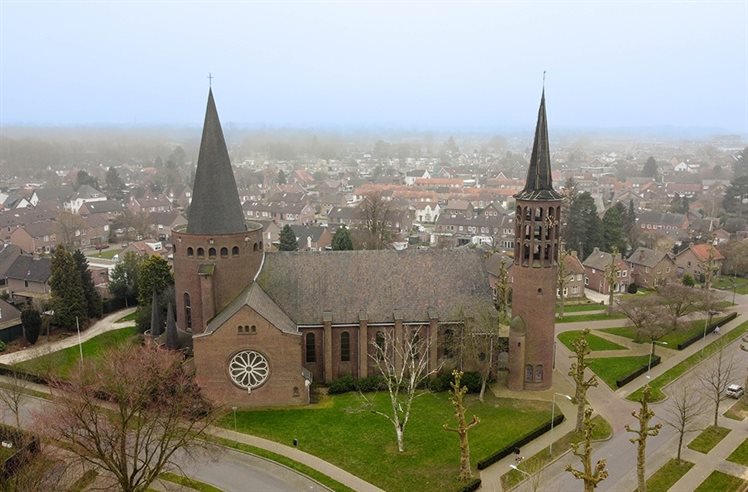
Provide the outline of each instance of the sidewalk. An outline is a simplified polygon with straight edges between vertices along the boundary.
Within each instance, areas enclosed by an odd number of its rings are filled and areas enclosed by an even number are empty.
[[[26,349],[6,354],[0,356],[0,363],[8,365],[12,365],[21,362],[77,345],[80,341],[75,333],[68,337],[48,344],[38,343]],[[119,323],[116,321],[135,311],[135,307],[117,311],[101,319],[84,331],[81,332],[80,342],[84,342],[96,336],[106,332],[124,328],[128,326],[132,326],[134,322],[127,322]],[[40,343],[43,339],[43,334],[40,338]]]

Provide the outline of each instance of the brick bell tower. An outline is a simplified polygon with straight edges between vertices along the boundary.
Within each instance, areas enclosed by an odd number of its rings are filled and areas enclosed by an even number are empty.
[[[555,310],[560,232],[559,227],[562,196],[553,189],[552,182],[544,90],[543,90],[539,110],[532,153],[524,189],[514,197],[516,202],[514,262],[513,267],[512,319],[509,338],[509,368],[508,387],[513,390],[543,390],[551,387],[554,361]]]
[[[196,334],[203,333],[208,322],[250,284],[261,267],[263,256],[262,225],[245,221],[229,156],[212,92],[209,90],[207,106],[187,225],[178,227],[172,231],[177,323],[179,329]]]

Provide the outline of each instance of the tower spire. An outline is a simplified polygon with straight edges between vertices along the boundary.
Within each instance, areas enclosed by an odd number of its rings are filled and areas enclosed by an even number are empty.
[[[226,234],[246,231],[243,213],[231,164],[211,88],[209,92],[194,184],[193,195],[188,218],[187,232],[193,234]]]
[[[553,189],[551,172],[550,155],[544,92],[545,72],[543,78],[543,87],[535,132],[534,141],[525,187],[515,198],[521,200],[556,200],[561,199],[561,195]]]

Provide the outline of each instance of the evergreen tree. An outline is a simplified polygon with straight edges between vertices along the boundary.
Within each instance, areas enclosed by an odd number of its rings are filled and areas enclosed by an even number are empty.
[[[345,226],[341,226],[335,233],[332,239],[332,248],[334,251],[349,250],[354,250],[349,230]]]
[[[616,206],[612,206],[606,211],[602,220],[603,238],[603,250],[610,251],[617,249],[622,252],[627,251],[627,245],[625,237],[623,221],[620,212],[620,208]]]
[[[723,201],[723,207],[727,212],[736,214],[739,216],[744,216],[746,211],[746,201],[748,201],[748,175],[744,175],[733,179],[730,184],[725,193]]]
[[[168,262],[160,256],[151,255],[140,263],[138,274],[138,298],[140,305],[144,308],[150,304],[150,299],[154,291],[160,294],[175,283]]]
[[[109,286],[110,292],[116,297],[126,301],[138,298],[138,274],[142,257],[133,252],[128,252],[121,258],[112,271]]]
[[[733,163],[733,167],[734,179],[744,177],[748,177],[748,146],[743,151],[739,152],[735,157],[735,162]]]
[[[277,177],[277,180],[278,184],[287,184],[287,179],[285,173],[282,171],[284,170],[279,170]]]
[[[298,243],[295,235],[289,224],[286,224],[282,229],[280,233],[280,240],[279,251],[298,251]]]
[[[24,338],[32,345],[36,343],[39,337],[42,321],[39,311],[31,307],[28,307],[21,312],[21,318],[23,329]]]
[[[89,318],[96,318],[101,316],[102,312],[102,307],[101,298],[95,287],[91,273],[88,269],[88,262],[86,258],[80,250],[76,250],[73,254],[77,270],[80,276],[86,300],[86,309]]]
[[[121,198],[126,187],[125,183],[119,175],[117,169],[114,167],[109,167],[107,171],[105,180],[107,189],[107,194],[111,197]]]
[[[650,156],[643,167],[642,172],[643,177],[649,177],[657,179],[658,175],[658,166],[656,160],[651,156]]]
[[[574,250],[579,252],[580,258],[586,258],[593,251],[594,247],[602,247],[602,227],[601,222],[597,214],[597,209],[593,199],[588,192],[582,192],[577,194],[570,206],[568,223],[566,229],[566,238],[565,242],[568,250]]]
[[[77,268],[75,259],[66,247],[58,245],[53,252],[51,263],[51,274],[50,278],[51,300],[54,311],[54,320],[56,324],[66,329],[74,329],[76,325],[76,317],[82,325],[87,321],[88,317],[85,293],[80,273]]]

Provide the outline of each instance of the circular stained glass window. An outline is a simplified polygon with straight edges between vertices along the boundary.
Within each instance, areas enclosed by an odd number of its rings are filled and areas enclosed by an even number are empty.
[[[266,381],[269,375],[269,365],[265,357],[257,352],[248,350],[240,352],[234,355],[229,363],[229,372],[232,379],[236,384],[244,388],[252,389],[260,386]]]

